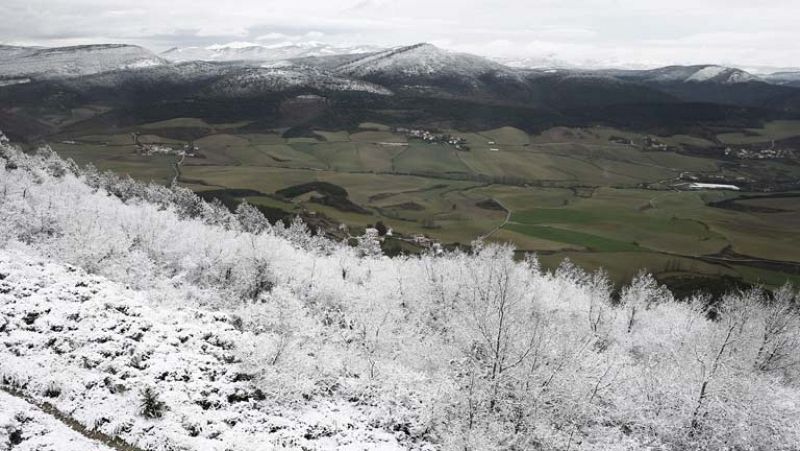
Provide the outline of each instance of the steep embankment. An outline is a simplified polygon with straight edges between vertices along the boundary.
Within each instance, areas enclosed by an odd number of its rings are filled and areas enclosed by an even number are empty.
[[[240,360],[254,342],[253,333],[243,331],[233,315],[177,305],[155,307],[145,293],[134,291],[72,266],[52,263],[22,248],[0,250],[0,363],[3,386],[48,404],[90,430],[122,439],[143,449],[266,449],[283,446],[313,449],[403,449],[391,434],[369,425],[369,407],[333,400],[310,401],[302,405],[279,405],[273,401],[276,394],[255,387],[253,370]],[[142,416],[143,391],[147,388],[153,389],[166,407],[157,419]],[[34,420],[52,429],[58,420],[35,410]],[[0,398],[0,404],[17,405],[21,402]],[[32,433],[22,431],[24,441],[33,440]],[[40,437],[36,443],[45,443],[48,437]]]

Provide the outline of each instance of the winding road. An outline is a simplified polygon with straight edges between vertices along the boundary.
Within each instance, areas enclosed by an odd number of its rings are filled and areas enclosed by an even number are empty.
[[[178,182],[181,174],[180,167],[183,163],[185,159],[185,153],[181,154],[180,155],[180,159],[176,161],[173,165],[173,169],[175,173],[175,174],[172,180],[171,185],[175,186]]]

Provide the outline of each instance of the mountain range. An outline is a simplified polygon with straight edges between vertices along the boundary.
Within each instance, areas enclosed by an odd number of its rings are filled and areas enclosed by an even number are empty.
[[[51,48],[0,46],[0,127],[21,137],[38,136],[84,120],[135,120],[143,115],[151,119],[194,109],[194,114],[204,114],[221,119],[258,119],[284,125],[346,125],[352,121],[379,116],[388,123],[447,122],[471,127],[506,122],[531,130],[544,125],[607,122],[631,126],[669,126],[702,121],[750,121],[768,117],[791,116],[800,113],[800,73],[785,72],[757,76],[741,69],[711,65],[673,66],[650,70],[583,70],[512,67],[483,57],[447,51],[425,43],[382,50],[368,46],[340,48],[317,44],[270,46],[215,46],[207,48],[171,49],[158,55],[138,46],[120,44]],[[323,99],[312,114],[286,114],[285,102],[295,97],[310,95]],[[102,105],[102,114],[80,119],[73,117],[76,109],[86,110],[86,105]],[[40,124],[23,132],[17,125],[23,118]]]
[[[249,44],[227,45],[217,45],[206,47],[175,47],[163,52],[159,56],[171,62],[202,61],[241,61],[270,62],[296,58],[334,55],[355,54],[362,54],[383,50],[376,46],[361,46],[347,47],[333,46],[318,42],[305,42],[303,43],[284,43],[272,45],[257,45]]]
[[[0,80],[11,80],[24,77],[35,78],[50,78],[73,77],[118,70],[152,67],[165,64],[166,60],[141,47],[121,44],[109,44],[51,48],[0,46]]]

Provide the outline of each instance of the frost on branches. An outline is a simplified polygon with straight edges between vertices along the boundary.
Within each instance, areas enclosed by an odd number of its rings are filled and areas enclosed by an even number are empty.
[[[231,212],[219,203],[206,203],[186,189],[145,184],[64,161],[47,149],[35,155],[26,154],[0,140],[0,387],[49,404],[81,425],[147,450],[365,449],[524,450],[736,449],[793,450],[800,444],[800,310],[797,291],[788,286],[772,294],[758,290],[733,293],[711,307],[706,298],[677,299],[645,272],[639,275],[614,299],[604,273],[588,274],[567,261],[555,272],[542,271],[534,255],[517,262],[510,247],[475,243],[471,251],[392,258],[381,256],[375,233],[366,233],[353,247],[310,234],[302,222],[273,226],[247,203]],[[51,417],[32,415],[39,439],[60,434]],[[10,429],[19,428],[19,418],[0,415],[0,447],[8,447]]]

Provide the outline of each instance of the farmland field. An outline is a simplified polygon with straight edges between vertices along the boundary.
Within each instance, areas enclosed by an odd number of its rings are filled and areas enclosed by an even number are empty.
[[[715,136],[674,135],[656,137],[668,149],[654,150],[633,144],[646,139],[644,134],[602,127],[584,128],[555,127],[533,136],[512,127],[472,131],[445,129],[437,132],[461,138],[465,148],[420,140],[377,123],[364,123],[356,130],[314,130],[297,137],[282,129],[262,131],[246,130],[247,123],[212,124],[196,118],[180,118],[123,129],[108,135],[72,132],[53,143],[53,148],[66,157],[158,183],[169,183],[175,175],[175,155],[137,153],[130,133],[139,133],[140,142],[178,147],[192,142],[200,151],[183,159],[178,182],[196,191],[249,189],[261,194],[246,196],[250,203],[290,214],[312,212],[348,225],[352,234],[380,220],[402,237],[424,235],[448,245],[469,245],[475,238],[514,243],[520,251],[536,252],[545,266],[554,268],[567,258],[589,269],[605,268],[616,281],[623,282],[643,266],[663,277],[698,274],[710,277],[731,277],[772,286],[788,280],[800,281],[800,236],[795,232],[800,224],[800,194],[780,193],[685,190],[685,180],[724,177],[755,186],[763,182],[757,174],[779,174],[787,180],[800,180],[800,166],[778,160],[735,163],[696,152],[727,144],[751,144],[800,136],[800,122],[784,121],[765,124],[762,129],[722,130]],[[276,194],[279,190],[309,182],[324,182],[346,189],[346,201],[320,201],[316,192],[289,199]],[[403,250],[416,248],[403,243]]]

